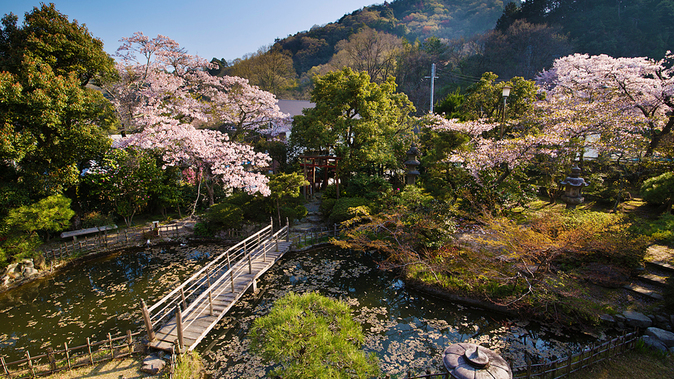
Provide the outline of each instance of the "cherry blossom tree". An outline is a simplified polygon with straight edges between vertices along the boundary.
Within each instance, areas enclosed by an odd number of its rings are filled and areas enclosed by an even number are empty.
[[[220,77],[212,76],[207,72],[212,65],[200,57],[188,54],[175,40],[160,35],[152,39],[137,31],[133,36],[122,39],[123,44],[118,48],[117,55],[121,60],[117,67],[122,80],[107,87],[125,128],[132,130],[141,130],[146,127],[161,124],[224,124],[233,130],[233,137],[238,140],[248,131],[255,131],[272,137],[290,130],[290,116],[281,112],[274,95],[249,84],[247,79],[228,76]]]
[[[498,186],[517,168],[537,164],[539,169],[544,161],[558,171],[563,165],[567,170],[572,161],[582,159],[585,152],[591,149],[611,159],[612,164],[623,165],[653,156],[663,138],[671,133],[674,125],[674,71],[669,63],[674,55],[668,52],[664,60],[656,61],[645,58],[613,58],[605,55],[593,56],[577,54],[557,59],[552,68],[539,74],[537,79],[545,98],[534,103],[534,108],[518,119],[508,121],[508,134],[500,138],[493,138],[501,124],[483,120],[461,122],[431,115],[426,124],[435,131],[448,131],[461,133],[471,137],[468,144],[448,155],[447,161],[461,164],[482,186],[484,177],[491,177],[490,188]],[[550,184],[555,185],[554,173],[550,173]]]
[[[557,59],[550,70],[541,72],[537,78],[538,84],[545,89],[548,95],[548,106],[568,112],[564,120],[571,121],[581,118],[583,122],[565,122],[568,126],[594,128],[601,132],[602,137],[617,146],[629,146],[636,150],[643,148],[644,157],[652,156],[665,136],[671,133],[674,126],[674,70],[671,64],[674,54],[667,52],[664,59],[657,61],[643,57],[631,58],[614,58],[606,55],[592,56],[585,54],[576,54]]]
[[[281,112],[276,98],[272,93],[262,90],[256,86],[250,85],[247,79],[231,76],[211,77],[205,94],[211,99],[211,114],[215,122],[221,123],[231,131],[232,139],[241,140],[250,132],[255,132],[273,137],[290,131],[292,121],[289,115]]]
[[[173,125],[165,124],[146,128],[142,132],[133,134],[121,141],[116,147],[136,146],[145,149],[158,149],[162,154],[163,160],[167,166],[175,166],[195,169],[200,172],[198,176],[199,186],[204,183],[207,191],[210,205],[214,204],[214,191],[213,184],[218,183],[227,189],[241,189],[251,194],[259,193],[265,196],[269,196],[268,180],[266,176],[253,170],[268,166],[270,162],[268,154],[256,153],[251,146],[229,141],[228,136],[216,131],[205,129],[198,129],[190,125],[184,124]]]
[[[250,130],[274,136],[289,129],[287,116],[279,111],[276,98],[271,94],[248,84],[247,80],[234,77],[215,77],[208,74],[209,63],[197,56],[190,55],[174,41],[164,35],[151,38],[136,32],[132,37],[122,39],[123,43],[116,54],[123,60],[118,66],[122,80],[108,89],[121,118],[131,129],[139,131],[120,141],[118,147],[136,146],[145,149],[156,149],[160,152],[166,165],[190,169],[195,172],[199,191],[204,184],[211,206],[214,202],[214,185],[218,184],[227,189],[239,189],[268,196],[270,193],[265,175],[255,171],[268,166],[270,162],[269,155],[257,153],[250,146],[230,140],[229,136],[215,130],[196,128],[200,126],[225,123],[234,127],[236,131]]]

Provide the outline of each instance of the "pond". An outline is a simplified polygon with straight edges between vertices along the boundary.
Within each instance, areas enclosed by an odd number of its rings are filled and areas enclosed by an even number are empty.
[[[459,342],[469,342],[483,345],[498,351],[513,365],[523,365],[525,349],[539,360],[553,359],[579,351],[588,340],[581,336],[564,335],[558,331],[528,323],[511,320],[501,315],[479,309],[471,308],[427,295],[409,288],[393,273],[380,270],[377,266],[378,255],[353,253],[346,250],[326,248],[300,253],[289,253],[260,280],[258,295],[247,294],[214,329],[198,349],[208,363],[207,368],[212,377],[225,378],[250,378],[263,377],[273,366],[265,364],[259,358],[249,355],[249,342],[246,336],[254,318],[267,314],[274,301],[291,291],[301,293],[313,291],[347,302],[352,308],[354,316],[362,325],[366,338],[364,350],[377,354],[383,373],[401,377],[409,370],[421,374],[427,369],[439,373],[442,369],[442,353],[447,346]]]
[[[150,304],[162,297],[178,283],[203,265],[211,256],[224,248],[213,245],[209,246],[187,246],[167,248],[128,249],[108,256],[75,264],[57,272],[52,276],[39,279],[4,293],[0,294],[0,353],[8,362],[22,358],[27,350],[34,356],[43,353],[48,346],[56,350],[63,349],[66,342],[71,347],[86,343],[87,336],[93,341],[107,339],[107,333],[114,335],[139,330],[143,323],[140,308],[141,298]]]
[[[553,359],[579,350],[589,340],[581,336],[571,336],[529,323],[509,319],[501,315],[435,298],[409,288],[392,273],[378,269],[377,260],[381,258],[373,254],[358,254],[345,250],[325,248],[302,252],[289,253],[260,279],[258,294],[247,293],[197,348],[205,359],[210,376],[219,378],[262,377],[274,367],[249,354],[248,329],[255,318],[267,313],[276,300],[291,291],[299,293],[313,291],[345,301],[352,307],[354,317],[362,324],[366,337],[364,349],[377,355],[383,372],[394,376],[412,370],[418,373],[428,369],[436,373],[442,369],[441,356],[446,346],[459,342],[478,343],[498,351],[513,365],[522,365],[525,348],[540,360]],[[0,352],[9,362],[21,358],[26,348],[34,355],[44,351],[46,347],[62,348],[65,341],[70,346],[86,343],[87,336],[93,341],[105,339],[107,335],[139,330],[143,327],[139,304],[141,298],[151,304],[225,248],[215,245],[163,247],[130,250],[107,257],[80,263],[56,274],[0,295]]]

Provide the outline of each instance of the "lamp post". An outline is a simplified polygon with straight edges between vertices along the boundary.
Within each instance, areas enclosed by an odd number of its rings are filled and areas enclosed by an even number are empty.
[[[502,90],[503,104],[502,122],[499,135],[499,138],[503,139],[505,121],[506,119],[506,115],[507,99],[509,95],[512,88],[511,86],[505,85]]]

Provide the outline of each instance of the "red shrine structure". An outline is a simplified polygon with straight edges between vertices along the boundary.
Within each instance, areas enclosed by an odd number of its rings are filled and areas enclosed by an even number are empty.
[[[302,155],[300,158],[300,165],[302,168],[305,179],[311,184],[308,186],[304,186],[304,193],[305,199],[314,194],[314,191],[321,189],[326,189],[330,175],[329,174],[330,172],[334,173],[334,181],[337,191],[337,199],[340,193],[339,188],[338,163],[342,158],[340,157],[324,155]],[[317,177],[317,168],[322,169],[318,175],[323,177]]]

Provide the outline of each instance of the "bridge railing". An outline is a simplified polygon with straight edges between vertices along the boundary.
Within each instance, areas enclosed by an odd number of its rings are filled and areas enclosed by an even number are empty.
[[[190,322],[181,325],[182,329],[186,329],[190,327],[192,323],[205,314],[214,315],[212,299],[226,292],[235,292],[234,282],[241,276],[252,273],[252,261],[260,257],[266,262],[267,254],[271,251],[278,251],[280,241],[288,238],[288,225],[287,225],[275,233],[269,233],[265,230],[260,234],[259,238],[255,237],[251,247],[247,249],[240,249],[239,254],[243,253],[242,259],[249,263],[235,267],[230,267],[214,282],[209,285],[209,287],[196,298],[180,313],[183,315],[189,315]],[[208,303],[208,307],[204,306]]]
[[[267,254],[269,241],[275,236],[285,236],[287,240],[288,230],[287,226],[273,234],[273,222],[269,225],[242,241],[238,243],[219,255],[199,270],[164,297],[148,308],[142,300],[143,315],[149,339],[155,340],[154,327],[160,327],[167,322],[177,313],[186,313],[192,311],[194,304],[208,296],[213,296],[209,289],[220,285],[226,280],[230,280],[233,285],[235,279],[245,273],[241,268],[232,272],[232,266],[243,259],[250,260],[258,254]],[[187,305],[192,303],[192,307]]]

